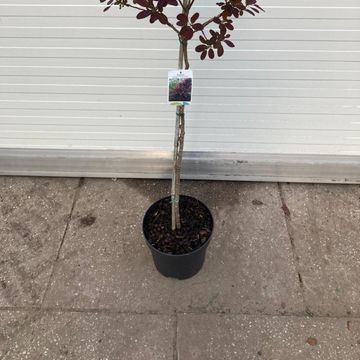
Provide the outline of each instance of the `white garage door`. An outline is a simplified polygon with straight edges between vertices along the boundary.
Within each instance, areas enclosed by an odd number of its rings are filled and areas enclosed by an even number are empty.
[[[147,20],[137,21],[132,10],[124,9],[120,12],[115,8],[104,15],[96,0],[0,0],[0,174],[126,176],[166,177],[169,171],[174,128],[174,109],[166,104],[166,72],[177,65],[177,45],[173,32],[158,25],[150,25]],[[266,180],[279,179],[311,181],[360,181],[360,0],[261,0],[266,13],[255,17],[245,16],[238,21],[238,29],[233,34],[237,48],[227,51],[221,60],[200,61],[197,54],[190,52],[190,60],[195,78],[193,104],[188,108],[185,177]],[[198,1],[200,12],[209,16],[217,11],[213,1]]]

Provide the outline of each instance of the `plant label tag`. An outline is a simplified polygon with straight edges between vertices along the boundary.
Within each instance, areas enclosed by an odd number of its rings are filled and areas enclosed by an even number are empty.
[[[172,105],[188,105],[191,103],[192,95],[193,74],[192,70],[177,69],[179,70],[172,70],[168,72],[168,102]]]

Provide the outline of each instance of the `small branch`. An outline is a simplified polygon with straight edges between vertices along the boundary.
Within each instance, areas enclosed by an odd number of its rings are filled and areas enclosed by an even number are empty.
[[[202,34],[206,40],[208,40],[206,35],[203,29],[201,30]]]
[[[180,31],[173,25],[168,21],[167,21],[166,25],[172,29],[178,34],[180,34]]]
[[[185,7],[182,1],[180,0],[178,0],[178,1],[182,8],[184,13],[186,13],[187,9]]]
[[[184,0],[184,2],[183,2],[180,0],[178,0],[180,4],[183,9],[183,12],[187,14],[188,14],[194,2],[194,0],[190,1],[191,0]]]
[[[127,4],[124,4],[122,5],[128,7],[143,11],[148,9],[144,8],[141,8],[137,6],[132,5],[125,3]]]
[[[168,21],[167,20],[166,25],[169,27],[173,30],[178,34],[181,32],[172,24]],[[144,8],[143,8],[129,4],[124,4],[124,6],[131,8],[132,8],[143,11],[148,9]],[[155,7],[154,10],[156,10]]]
[[[223,12],[221,12],[221,13],[216,16],[215,16],[212,18],[208,20],[204,23],[202,24],[204,28],[214,21],[214,20],[218,18],[220,19],[221,15],[222,17]]]

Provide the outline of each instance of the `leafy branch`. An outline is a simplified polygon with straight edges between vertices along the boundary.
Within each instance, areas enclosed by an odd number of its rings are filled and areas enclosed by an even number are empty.
[[[207,57],[212,59],[216,56],[221,57],[224,53],[224,45],[231,47],[235,47],[234,43],[230,40],[231,35],[230,32],[234,30],[233,18],[237,19],[247,13],[254,16],[264,10],[261,6],[257,4],[257,0],[226,0],[215,4],[221,8],[219,14],[203,22],[199,22],[200,13],[196,12],[190,15],[190,11],[193,5],[195,0],[188,1],[184,0],[100,0],[101,3],[105,3],[104,11],[108,11],[113,6],[134,8],[139,11],[136,18],[141,19],[149,18],[150,23],[158,22],[171,28],[178,36],[180,42],[187,48],[187,42],[193,38],[196,33],[200,33],[198,39],[200,44],[196,46],[195,51],[200,53],[200,57],[203,61]],[[176,24],[170,22],[169,17],[163,12],[167,7],[172,6],[177,7],[179,4],[182,10],[176,17]],[[185,68],[189,67],[187,52],[184,54]],[[213,28],[207,29],[212,24]]]

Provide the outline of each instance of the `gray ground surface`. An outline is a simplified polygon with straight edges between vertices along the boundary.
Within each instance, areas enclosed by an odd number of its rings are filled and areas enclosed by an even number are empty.
[[[203,270],[192,279],[181,281],[164,278],[154,269],[150,253],[143,241],[141,229],[142,216],[150,204],[168,193],[169,181],[138,180],[20,178],[0,176],[0,360],[20,359],[127,360],[231,360],[312,360],[360,360],[360,186],[190,181],[183,183],[183,193],[195,196],[206,203],[214,214],[215,228]]]

